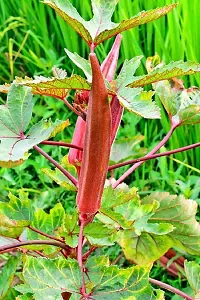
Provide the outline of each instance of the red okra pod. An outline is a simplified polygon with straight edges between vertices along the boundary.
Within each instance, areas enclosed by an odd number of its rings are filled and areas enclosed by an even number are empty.
[[[79,187],[76,201],[80,213],[83,214],[94,215],[100,207],[103,190],[106,178],[109,160],[111,144],[111,114],[107,91],[104,82],[103,76],[97,59],[95,54],[90,54],[90,58],[92,70],[92,86],[89,98],[89,100],[86,123],[86,132],[83,152],[83,156],[79,181]]]

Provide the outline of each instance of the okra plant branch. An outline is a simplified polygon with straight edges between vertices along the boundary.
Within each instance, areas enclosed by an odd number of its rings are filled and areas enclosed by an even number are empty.
[[[151,155],[156,153],[169,139],[178,125],[172,125],[168,133],[167,134],[157,146],[148,153],[145,157],[145,158],[149,158]],[[134,171],[142,164],[143,164],[143,161],[141,161],[135,164],[124,173],[112,186],[114,189],[122,182],[123,182],[126,177],[127,177]]]
[[[65,96],[62,100],[70,110],[74,112],[77,116],[82,116],[82,113],[76,110],[73,106],[73,105],[70,104],[66,98]]]
[[[66,170],[58,163],[50,156],[39,147],[37,146],[32,147],[38,152],[44,156],[46,158],[60,170],[77,188],[78,186],[78,182],[76,178],[74,177]]]
[[[26,227],[30,229],[30,230],[35,232],[48,238],[55,240],[59,242],[64,242],[62,240],[48,234],[46,234],[46,233],[41,231],[37,229],[32,227],[33,226],[30,226]]]
[[[161,157],[166,156],[167,156],[181,152],[182,152],[199,147],[200,147],[200,142],[193,144],[179,148],[172,150],[160,153],[147,156],[131,160],[130,160],[116,164],[109,166],[108,169],[110,171],[115,169],[118,168],[131,164],[137,163],[137,162],[150,160]]]
[[[71,148],[77,149],[81,151],[83,150],[83,148],[78,146],[78,145],[73,144],[69,143],[62,142],[58,141],[50,141],[46,140],[48,141],[44,141],[39,144],[50,145],[52,145]]]
[[[57,241],[43,240],[30,240],[26,241],[22,241],[6,245],[0,247],[0,254],[1,254],[8,251],[9,250],[24,246],[31,245],[50,245],[54,246],[67,250],[68,248],[69,247],[65,244]]]
[[[187,300],[195,300],[192,297],[178,289],[175,288],[167,284],[157,280],[150,278],[149,277],[149,282],[155,285],[160,286],[160,287],[176,294],[182,297]]]

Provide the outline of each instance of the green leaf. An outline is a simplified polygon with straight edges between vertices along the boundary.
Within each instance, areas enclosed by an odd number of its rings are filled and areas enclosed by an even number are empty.
[[[146,149],[144,148],[138,148],[139,143],[144,140],[144,136],[140,135],[138,135],[131,138],[123,138],[116,140],[112,147],[110,157],[110,161],[113,163],[118,163],[123,161],[126,160],[144,156],[146,153]]]
[[[148,299],[156,299],[156,297],[151,286],[149,285],[148,280],[148,275],[150,266],[143,267],[137,266],[125,269],[120,269],[115,266],[109,266],[109,261],[108,263],[107,257],[91,257],[86,264],[86,267],[88,271],[89,281],[86,277],[86,285],[89,293],[92,289],[92,296],[96,299],[103,300],[109,297],[113,300],[124,299],[135,299],[139,300]]]
[[[195,299],[199,299],[198,298],[200,295],[200,265],[193,261],[187,262],[189,261],[185,261],[184,263],[184,267],[186,275],[188,281],[190,286],[194,292],[195,296],[196,296]]]
[[[103,300],[110,296],[113,299],[136,299],[138,300],[161,299],[160,294],[158,294],[160,298],[159,299],[148,282],[150,266],[143,267],[137,266],[125,269],[119,269],[115,266],[110,266],[107,257],[91,257],[86,264],[86,267],[88,275],[85,275],[86,292],[96,299]],[[42,300],[44,299],[51,300],[55,299],[62,300],[61,293],[66,291],[72,293],[72,299],[80,299],[80,289],[82,285],[82,278],[79,266],[77,260],[59,258],[54,260],[49,260],[42,258],[26,257],[24,265],[23,273],[25,281],[30,287],[34,294],[35,300]]]
[[[158,235],[151,233],[142,232],[140,236],[139,236],[132,230],[124,230],[121,234],[119,239],[118,242],[122,248],[125,255],[127,259],[131,261],[140,265],[145,265],[156,260],[166,253],[167,250],[173,246],[173,240],[167,235]]]
[[[122,106],[140,116],[146,118],[160,118],[160,110],[152,100],[152,96],[155,95],[153,91],[144,92],[142,88],[133,88],[127,87],[133,80],[136,69],[139,67],[142,56],[140,56],[125,61],[122,68],[116,80],[111,85],[112,89],[114,85],[114,90]]]
[[[160,8],[148,11],[144,11],[135,16],[130,19],[121,21],[120,23],[113,23],[111,20],[117,1],[113,0],[108,1],[106,0],[92,0],[92,8],[94,16],[90,21],[86,21],[81,17],[77,11],[68,0],[63,1],[61,0],[44,0],[44,3],[48,5],[54,9],[90,46],[93,42],[95,46],[99,44],[113,36],[117,35],[119,33],[129,29],[151,21],[157,19],[166,14],[174,8],[178,4],[174,4]]]
[[[51,235],[55,236],[58,229],[62,224],[64,220],[65,214],[64,207],[60,204],[62,203],[58,203],[50,210],[49,214],[44,211],[45,210],[40,209],[36,210],[34,214],[33,219],[30,225],[34,228]],[[29,239],[39,239],[44,238],[44,237],[35,232],[28,230],[28,235]]]
[[[115,28],[109,30],[105,30],[97,36],[94,40],[95,44],[99,44],[111,37],[117,35],[117,34],[130,29],[146,23],[150,22],[159,18],[165,15],[177,6],[177,2],[176,4],[172,4],[161,8],[158,8],[146,11],[143,11],[139,13],[130,19],[121,21]]]
[[[56,168],[55,170],[52,170],[48,168],[43,168],[42,171],[43,172],[54,181],[59,185],[65,188],[66,190],[71,191],[77,191],[77,189],[65,175],[60,171]]]
[[[114,228],[110,228],[102,223],[94,222],[89,224],[84,228],[84,235],[88,240],[91,245],[98,246],[109,246],[114,244],[113,242],[117,239],[117,235],[116,237],[117,230]]]
[[[31,201],[28,197],[28,194],[24,192],[20,192],[19,194],[19,198],[15,196],[11,193],[9,193],[9,197],[10,201],[5,203],[1,202],[0,205],[0,212],[3,214],[12,221],[14,221],[15,227],[25,227],[29,225],[33,217],[33,207]]]
[[[71,1],[65,0],[66,1],[58,0],[44,0],[44,3],[48,5],[54,9],[64,20],[66,22],[84,39],[89,43],[90,42],[92,42],[92,38],[89,32],[86,28],[85,24],[87,23],[79,14],[77,11],[70,2]]]
[[[56,168],[54,169],[56,170],[52,170],[48,168],[45,168],[41,169],[45,174],[53,180],[59,185],[63,187],[69,191],[77,191],[77,189],[71,182],[61,171]],[[76,169],[73,165],[69,163],[68,158],[68,156],[67,155],[62,158],[61,165],[62,166],[72,175],[75,177],[77,177],[77,173]]]
[[[175,62],[171,62],[167,65],[157,66],[153,71],[146,75],[139,76],[134,78],[134,81],[127,86],[132,88],[139,87],[156,82],[168,79],[178,76],[188,75],[193,74],[197,72],[200,72],[200,64],[195,62],[190,61],[186,62],[181,61],[177,61]]]
[[[69,50],[65,48],[66,49],[64,49],[69,58],[80,68],[81,68],[87,78],[87,79],[90,83],[92,80],[92,76],[91,65],[89,61],[84,58],[80,56],[76,53],[73,53],[69,51]]]
[[[5,167],[10,167],[15,166],[22,163],[26,159],[28,158],[28,150],[32,148],[44,140],[48,138],[58,125],[60,126],[63,122],[58,120],[54,123],[50,121],[41,121],[35,125],[26,133],[27,128],[30,122],[33,107],[32,96],[29,88],[21,86],[16,86],[14,83],[10,88],[7,99],[6,105],[0,105],[0,149],[0,166]]]
[[[10,286],[11,287],[15,274],[19,262],[20,256],[20,255],[16,256],[13,256],[9,258],[6,264],[3,268],[1,273],[0,288],[0,299],[4,299],[9,291]]]
[[[31,289],[34,294],[35,300],[62,300],[61,292],[68,291],[72,293],[79,293],[79,290],[82,284],[82,279],[80,269],[77,260],[59,258],[54,260],[38,258],[27,256],[24,260],[24,266],[23,271],[24,279],[26,283]]]
[[[73,214],[72,215],[68,214],[65,217],[62,226],[59,230],[60,237],[61,236],[65,238],[65,243],[71,247],[74,248],[78,246],[78,237],[80,228],[78,225],[78,221],[79,215],[78,210],[74,210]]]
[[[200,90],[194,87],[195,88],[186,89],[182,88],[178,89],[172,86],[173,82],[167,81],[163,81],[155,84],[155,90],[160,99],[168,114],[172,119],[173,122],[180,125],[200,123]]]
[[[16,222],[10,219],[0,212],[0,235],[4,237],[14,238],[18,238],[22,233],[24,229],[24,226],[20,227],[16,227]]]
[[[159,220],[154,222],[151,221],[155,213],[158,209],[159,205],[159,201],[153,201],[150,203],[144,203],[139,199],[136,189],[113,189],[109,187],[104,190],[102,205],[100,212],[96,217],[102,222],[110,226],[120,229],[118,236],[118,242],[122,248],[127,259],[128,259],[142,265],[152,262],[164,254],[173,244],[172,238],[167,236],[167,235],[174,230],[174,226],[167,222],[160,223]],[[146,255],[147,249],[151,249],[148,255]],[[158,246],[161,241],[162,245],[158,247]]]
[[[66,70],[64,70],[55,66],[52,68],[52,70],[54,77],[61,79],[62,79],[66,78],[67,74]]]
[[[38,76],[34,79],[27,77],[25,77],[25,79],[17,77],[15,80],[15,83],[31,87],[32,89],[32,93],[34,94],[45,95],[60,98],[58,99],[63,99],[67,95],[69,90],[90,90],[91,87],[89,82],[84,78],[78,75],[72,75],[71,77],[61,78],[54,77],[52,78],[47,78],[42,76]]]
[[[168,193],[160,192],[156,192],[158,193],[153,193],[149,196],[143,198],[142,202],[145,204],[149,204],[156,200],[161,204],[157,209],[154,214],[150,219],[150,223],[168,223],[174,226],[175,228],[172,232],[168,234],[173,240],[174,246],[177,246],[183,249],[189,253],[193,255],[200,255],[200,224],[196,221],[195,216],[197,209],[197,203],[192,200],[186,199],[182,196],[171,195]]]
[[[143,90],[139,88],[131,89],[133,88],[124,87],[124,89],[119,91],[117,94],[118,99],[123,107],[124,107],[130,111],[142,117],[151,119],[155,119],[160,118],[160,110],[158,106],[152,101],[152,97],[155,93],[152,91],[141,91]]]
[[[119,91],[129,84],[130,83],[131,83],[134,77],[134,75],[140,64],[143,57],[144,56],[137,56],[129,60],[126,59],[123,64],[122,68],[115,82],[115,84],[117,91]]]

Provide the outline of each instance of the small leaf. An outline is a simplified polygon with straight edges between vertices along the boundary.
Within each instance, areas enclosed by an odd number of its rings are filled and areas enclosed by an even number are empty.
[[[56,126],[51,134],[50,133],[49,139],[56,136],[57,134],[61,132],[67,127],[70,125],[69,120],[65,120],[67,121],[60,121]]]
[[[16,256],[13,256],[9,258],[6,264],[3,268],[1,273],[0,288],[0,299],[4,299],[6,296],[12,284],[15,274],[19,262],[20,256],[20,255]]]
[[[135,158],[140,157],[146,154],[146,149],[142,148],[139,148],[138,150],[138,144],[142,141],[144,140],[144,136],[140,135],[138,135],[132,138],[123,138],[116,140],[112,147],[110,156],[110,160],[112,163],[116,163],[121,162],[125,160],[131,159]]]
[[[69,49],[64,49],[69,58],[80,68],[81,68],[87,78],[87,79],[90,83],[92,80],[92,76],[91,65],[89,61],[90,60],[87,60],[80,56],[76,53],[73,53],[68,50]]]
[[[23,226],[19,227],[21,226],[16,227],[16,222],[10,219],[0,212],[0,235],[4,237],[14,238],[18,238],[22,233],[24,229],[24,227]]]
[[[55,236],[55,234],[58,229],[62,224],[64,219],[65,214],[64,209],[61,204],[62,203],[57,203],[50,211],[49,215],[43,210],[42,209],[38,209],[34,214],[33,219],[31,223],[31,227],[32,227],[48,234]],[[35,232],[28,230],[28,235],[29,239],[37,239],[44,238],[44,237]]]
[[[41,169],[45,174],[53,180],[59,185],[63,187],[69,191],[77,191],[77,189],[71,182],[61,171],[56,168],[55,170],[52,170],[48,168],[44,168],[42,169]],[[77,176],[76,168],[73,165],[69,164],[68,157],[67,155],[62,158],[61,165],[62,166],[68,171],[71,172],[69,173],[75,177]]]
[[[66,215],[61,228],[60,227],[59,232],[60,236],[64,237],[65,239],[65,243],[71,247],[74,248],[78,246],[78,238],[80,226],[79,228],[78,223],[78,211],[76,210],[75,209],[72,215],[68,214]]]
[[[84,229],[84,235],[88,240],[91,245],[98,246],[109,246],[115,244],[113,243],[116,239],[116,232],[117,232],[115,228],[110,228],[105,225],[101,223],[94,222],[92,223],[87,225]]]
[[[188,281],[190,286],[194,292],[196,296],[199,295],[200,297],[200,265],[198,264],[194,261],[189,261],[191,262],[185,261],[184,263],[184,267],[186,275]],[[195,299],[198,299],[198,297],[196,298],[195,296]]]
[[[152,100],[152,96],[155,95],[153,91],[144,92],[142,88],[132,88],[128,87],[133,80],[136,69],[139,67],[142,56],[138,56],[129,60],[125,60],[125,61],[119,75],[115,81],[111,83],[111,88],[116,95],[121,105],[130,111],[136,114],[145,118],[160,118],[160,110]]]
[[[25,227],[29,225],[33,217],[33,207],[31,202],[29,198],[28,197],[27,193],[22,192],[19,194],[19,198],[15,196],[11,193],[9,193],[9,197],[10,201],[5,203],[1,202],[1,206],[0,210],[2,214],[3,214],[15,223],[15,227]]]
[[[130,88],[124,87],[124,89],[119,91],[117,94],[119,100],[122,106],[129,110],[129,111],[133,112],[138,115],[145,118],[155,119],[160,118],[160,110],[158,106],[152,101],[152,97],[155,93],[152,91],[143,91],[139,88],[132,89]]]
[[[164,81],[154,84],[154,88],[162,103],[173,122],[180,125],[200,123],[200,90],[194,87],[189,89],[185,89],[184,86],[179,89],[172,85],[175,83],[172,81]]]
[[[54,77],[61,79],[62,79],[66,78],[67,74],[66,70],[64,70],[55,66],[52,68],[52,70]]]

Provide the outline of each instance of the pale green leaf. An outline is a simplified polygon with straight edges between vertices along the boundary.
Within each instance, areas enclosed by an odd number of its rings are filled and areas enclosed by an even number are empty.
[[[133,80],[136,69],[139,67],[142,56],[140,56],[125,61],[122,68],[116,80],[111,84],[111,88],[113,89],[116,94],[121,105],[130,111],[142,117],[147,118],[160,118],[160,110],[152,100],[152,96],[155,95],[153,91],[144,92],[142,88],[133,88],[127,87]]]
[[[24,264],[23,273],[25,281],[31,289],[34,294],[35,300],[62,300],[61,292],[68,291],[72,293],[79,293],[79,290],[82,284],[82,278],[80,269],[77,260],[67,259],[60,258],[52,260],[48,259],[30,257],[26,256]]]
[[[52,70],[54,77],[61,79],[63,79],[67,77],[67,73],[66,70],[64,70],[55,66],[52,68]]]
[[[15,273],[19,262],[20,256],[20,255],[16,256],[13,256],[9,258],[6,264],[3,268],[1,273],[0,288],[0,299],[5,299],[6,296],[9,291],[9,289],[11,286],[14,279]]]
[[[60,126],[63,122],[58,120],[54,123],[50,121],[41,121],[35,125],[26,133],[27,128],[30,122],[32,114],[33,103],[30,88],[12,84],[9,91],[6,105],[1,105],[0,108],[0,152],[0,166],[7,167],[11,167],[20,164],[24,160],[28,158],[28,150],[32,148],[44,140],[48,138],[58,125]]]
[[[124,87],[122,91],[122,88],[117,94],[118,99],[123,107],[136,114],[139,116],[146,118],[155,119],[160,118],[160,110],[158,106],[152,101],[152,97],[155,93],[152,91],[142,91],[142,89],[138,88],[133,89],[133,88]]]
[[[81,17],[75,8],[70,2],[69,0],[64,0],[66,1],[60,0],[44,0],[44,3],[48,5],[54,9],[64,20],[66,22],[84,39],[89,43],[93,42],[92,41],[92,38],[90,33],[89,32],[86,28],[86,26],[87,22]]]
[[[133,81],[134,75],[141,62],[141,60],[143,56],[137,56],[129,60],[126,59],[123,64],[122,68],[115,82],[116,90],[118,91],[122,89]]]
[[[33,207],[31,201],[28,197],[27,193],[21,192],[20,194],[19,192],[19,197],[14,196],[12,193],[9,193],[9,197],[10,201],[8,202],[1,202],[0,205],[0,212],[3,214],[12,221],[14,221],[15,227],[25,227],[29,225],[33,217]]]
[[[160,192],[156,192],[158,193],[153,193],[149,196],[143,198],[142,202],[145,204],[149,204],[156,200],[160,205],[157,209],[154,214],[150,219],[150,223],[168,223],[174,226],[175,228],[172,232],[168,234],[173,240],[174,244],[191,254],[196,255],[200,255],[200,224],[196,221],[195,217],[197,210],[197,203],[192,200],[186,199],[182,196],[171,195],[168,193]]]
[[[66,190],[71,191],[77,191],[77,189],[71,182],[61,171],[56,168],[55,170],[52,170],[48,168],[43,168],[42,171],[43,172],[54,181],[59,185],[65,188]]]
[[[139,143],[144,140],[144,136],[140,135],[138,135],[131,138],[123,138],[116,140],[112,147],[110,157],[110,161],[113,163],[117,163],[121,162],[125,160],[131,159],[143,156],[146,154],[146,149],[144,148],[138,148]]]
[[[78,221],[79,215],[77,210],[74,210],[73,214],[66,214],[62,225],[59,229],[59,235],[63,237],[64,237],[65,241],[66,244],[73,248],[77,247],[78,243],[78,237],[80,228],[78,225]]]
[[[76,65],[77,66],[82,69],[82,70],[87,78],[87,79],[90,83],[92,80],[92,76],[91,65],[89,61],[90,60],[87,60],[80,56],[76,53],[73,53],[71,52],[67,49],[65,49],[65,51],[68,56]]]
[[[174,123],[182,125],[200,123],[200,90],[196,88],[186,89],[183,88],[179,89],[173,87],[172,82],[168,81],[163,81],[155,84],[155,90],[160,99],[168,114],[172,119]]]
[[[188,281],[190,286],[194,292],[194,294],[200,296],[200,265],[198,264],[194,261],[189,261],[191,262],[185,261],[184,263],[184,267],[186,275]],[[199,299],[197,298],[195,297],[195,299]]]
[[[19,227],[21,226],[16,227],[16,222],[14,220],[10,220],[10,219],[0,212],[0,235],[4,237],[14,238],[18,238],[22,233],[24,230],[24,226]],[[8,244],[10,244],[9,242]]]

